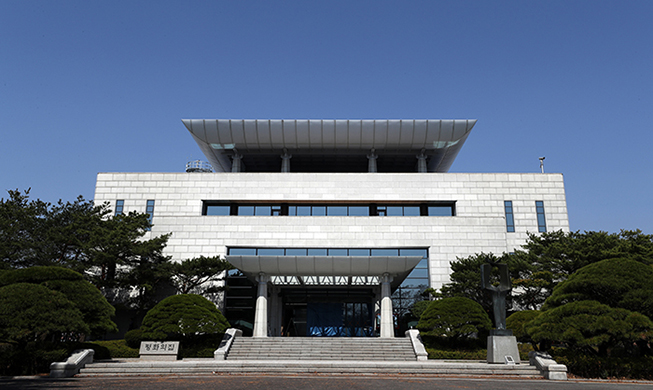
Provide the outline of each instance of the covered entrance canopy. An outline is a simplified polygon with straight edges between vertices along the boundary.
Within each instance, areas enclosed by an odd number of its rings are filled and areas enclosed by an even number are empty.
[[[258,282],[258,290],[255,313],[253,337],[268,337],[268,282],[276,287],[296,287],[309,288],[313,287],[342,288],[355,288],[381,286],[381,295],[380,300],[381,312],[380,333],[381,337],[394,337],[394,329],[392,310],[391,291],[399,286],[412,270],[424,258],[420,256],[252,256],[227,255],[226,259],[249,278]]]
[[[422,256],[235,256],[229,255],[226,260],[254,281],[262,273],[269,276],[271,284],[280,285],[296,285],[307,286],[318,285],[345,286],[368,285],[379,285],[381,276],[386,274],[392,277],[391,287],[394,289],[399,286],[417,264],[422,260]]]

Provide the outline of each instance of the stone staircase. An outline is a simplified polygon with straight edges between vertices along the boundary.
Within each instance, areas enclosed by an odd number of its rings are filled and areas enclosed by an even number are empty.
[[[280,360],[303,361],[307,360],[318,361],[417,361],[416,356],[409,338],[337,338],[315,337],[276,337],[260,338],[238,337],[234,341],[229,352],[226,357],[227,360]]]
[[[526,364],[514,365],[494,364],[478,361],[362,361],[306,361],[240,360],[186,359],[178,361],[145,361],[137,359],[123,359],[111,361],[99,361],[86,365],[77,376],[82,377],[150,376],[249,375],[360,375],[377,376],[400,375],[471,377],[486,377],[543,379],[543,375],[536,367]]]
[[[438,360],[418,361],[409,337],[389,339],[371,338],[259,338],[235,337],[225,360],[205,358],[186,359],[174,361],[156,361],[137,359],[123,359],[107,361],[96,361],[83,367],[77,376],[86,377],[174,375],[172,376],[207,375],[403,375],[526,378],[543,379],[543,373],[536,367],[525,362],[516,365],[490,364],[484,361],[452,361]]]

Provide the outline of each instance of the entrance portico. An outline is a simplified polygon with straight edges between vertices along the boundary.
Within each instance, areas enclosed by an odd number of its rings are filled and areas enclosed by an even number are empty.
[[[394,326],[391,295],[393,289],[397,288],[416,265],[422,260],[422,256],[227,256],[227,260],[249,278],[258,282],[253,337],[266,337],[270,335],[281,335],[282,330],[283,306],[279,298],[279,289],[293,289],[302,288],[309,292],[313,289],[322,291],[321,296],[310,302],[314,314],[312,318],[326,318],[322,321],[329,322],[328,318],[333,319],[334,315],[328,316],[329,307],[328,303],[335,304],[341,303],[357,313],[364,312],[363,306],[355,305],[374,304],[380,310],[380,319],[378,333],[382,338],[394,338]],[[331,292],[358,292],[360,302],[342,300],[342,298],[326,300],[324,291]],[[357,331],[351,332],[344,332],[332,323],[333,335],[356,335]],[[373,291],[374,298],[369,298],[369,302],[360,299],[361,291]],[[276,292],[269,300],[270,284]],[[307,331],[306,335],[315,334]],[[277,322],[272,325],[270,320]]]

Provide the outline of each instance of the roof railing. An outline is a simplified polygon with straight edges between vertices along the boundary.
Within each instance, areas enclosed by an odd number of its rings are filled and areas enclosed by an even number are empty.
[[[194,161],[190,161],[186,163],[186,166],[185,171],[188,173],[195,172],[208,173],[213,172],[212,166],[208,163],[200,160],[196,160]]]

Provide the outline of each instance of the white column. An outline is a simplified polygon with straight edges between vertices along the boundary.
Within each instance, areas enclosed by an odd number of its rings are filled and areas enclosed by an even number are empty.
[[[280,331],[282,324],[281,313],[282,315],[282,304],[280,296],[280,288],[272,285],[270,289],[269,310],[268,322],[269,336],[274,337],[281,336]]]
[[[393,312],[391,296],[391,288],[390,284],[394,278],[386,273],[381,278],[381,309],[380,332],[380,338],[394,338],[394,329]]]
[[[376,161],[378,157],[379,156],[375,154],[375,149],[371,149],[371,154],[367,155],[368,161],[368,172],[371,173],[376,173],[377,171],[377,166]]]
[[[285,172],[290,172],[290,160],[292,157],[292,155],[288,153],[287,149],[285,148],[283,149],[283,153],[281,156],[282,159],[281,172],[287,173]]]
[[[234,155],[233,156],[232,164],[232,168],[231,172],[241,172],[242,170],[242,162],[241,160],[243,156],[241,155],[236,151]]]
[[[268,327],[267,325],[268,319],[267,284],[269,277],[264,273],[260,273],[258,277],[256,278],[258,282],[258,294],[256,302],[254,325],[253,333],[253,337],[268,337]]]
[[[418,160],[417,169],[418,173],[427,173],[428,169],[427,168],[427,157],[423,148],[420,154],[421,155],[415,156]]]

